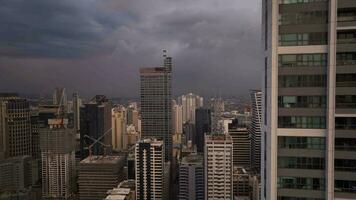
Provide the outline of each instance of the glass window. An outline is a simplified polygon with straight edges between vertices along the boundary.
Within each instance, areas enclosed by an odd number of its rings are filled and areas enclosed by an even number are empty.
[[[356,193],[356,181],[340,180],[335,180],[335,192],[341,192],[352,193]]]
[[[278,99],[279,107],[282,108],[325,108],[326,106],[326,96],[279,96]]]
[[[356,172],[356,160],[344,159],[335,159],[335,170],[340,171],[345,171]]]
[[[325,32],[320,32],[316,33],[296,33],[280,34],[279,37],[279,45],[282,46],[295,46],[314,45],[326,45],[327,43],[327,33]]]
[[[335,129],[340,130],[356,130],[356,118],[352,117],[336,117],[335,120]]]
[[[325,163],[325,162],[324,158],[320,158],[300,157],[278,157],[278,168],[285,168],[304,169],[324,169]]]
[[[336,86],[339,87],[356,87],[356,74],[337,74],[336,77]]]
[[[323,2],[328,2],[328,0],[279,0],[279,4],[301,4],[308,3]]]
[[[324,190],[325,188],[325,179],[318,178],[300,177],[289,177],[279,176],[277,182],[278,188],[293,189],[315,190]]]
[[[279,136],[278,139],[278,146],[279,148],[288,149],[307,149],[324,150],[325,148],[325,138],[319,137],[293,137],[283,136]]]
[[[283,54],[279,55],[279,67],[326,67],[327,65],[327,54]]]
[[[336,98],[336,108],[356,108],[356,95],[337,95]]]
[[[325,129],[326,127],[326,121],[324,116],[279,116],[278,119],[278,127],[281,128],[298,128],[317,129]]]
[[[318,24],[327,23],[328,21],[328,16],[326,11],[307,11],[309,12],[305,12],[289,13],[291,12],[285,13],[280,13],[279,18],[279,25],[287,25],[306,24]]]

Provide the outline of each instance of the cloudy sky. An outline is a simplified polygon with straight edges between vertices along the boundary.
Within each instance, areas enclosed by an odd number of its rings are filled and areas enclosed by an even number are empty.
[[[162,62],[162,49],[167,49],[174,62],[174,93],[179,94],[191,91],[206,95],[228,94],[235,95],[246,94],[249,89],[260,88],[263,68],[261,54],[260,18],[261,0],[59,0],[0,0],[0,91],[27,93],[48,94],[57,86],[67,87],[69,91],[78,91],[83,95],[105,94],[109,96],[138,96],[139,83],[138,68],[143,67],[151,67],[160,66]]]

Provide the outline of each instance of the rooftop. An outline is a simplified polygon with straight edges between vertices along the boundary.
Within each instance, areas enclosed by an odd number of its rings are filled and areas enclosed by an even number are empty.
[[[150,68],[140,68],[140,73],[162,73],[167,72],[166,68],[162,67],[152,67]]]
[[[203,161],[204,159],[202,155],[196,154],[190,154],[188,155],[183,157],[181,163],[182,164],[194,164],[199,165],[199,164],[203,165]]]
[[[80,162],[82,164],[115,164],[119,162],[121,160],[122,156],[99,156],[93,155],[95,156],[89,156]]]

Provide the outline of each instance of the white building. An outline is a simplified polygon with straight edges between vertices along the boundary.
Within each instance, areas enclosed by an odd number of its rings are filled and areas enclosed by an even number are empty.
[[[188,122],[189,123],[195,124],[195,109],[203,106],[203,97],[201,97],[197,95],[192,93],[188,93],[188,94],[182,96],[178,98],[178,103],[183,106],[182,107],[183,111],[182,110],[183,116],[182,121],[183,119],[183,124]]]
[[[150,139],[143,139],[136,143],[135,152],[135,165],[136,197],[137,200],[164,199],[164,181],[164,148],[163,141],[156,140]]]
[[[181,105],[176,104],[176,103],[173,99],[172,106],[172,133],[183,133],[183,106]]]
[[[125,138],[127,129],[126,125],[127,119],[126,110],[123,106],[119,106],[112,109],[112,145],[113,149],[118,150],[123,150],[125,147],[125,143],[126,139]]]
[[[231,136],[223,134],[211,134],[205,136],[204,158],[205,176],[205,200],[213,200],[217,199],[226,200],[233,200],[233,144]]]

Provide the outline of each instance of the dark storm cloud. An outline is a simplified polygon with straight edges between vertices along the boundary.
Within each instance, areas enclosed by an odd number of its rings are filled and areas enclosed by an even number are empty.
[[[118,26],[131,19],[127,13],[110,11],[102,7],[101,1],[80,0],[2,0],[0,3],[0,22],[1,26],[0,33],[0,53],[7,56],[30,57],[61,57],[65,58],[72,57],[80,57],[88,55],[109,52],[113,50],[115,46],[111,40],[111,36]]]
[[[0,51],[2,55],[8,55],[7,59],[0,59],[0,80],[8,85],[17,78],[21,78],[23,82],[13,89],[32,90],[43,92],[60,85],[77,90],[89,95],[97,93],[102,93],[114,96],[138,94],[138,67],[157,66],[161,64],[161,55],[162,49],[167,49],[174,60],[174,88],[176,94],[191,91],[206,94],[230,94],[235,95],[244,94],[251,88],[260,88],[262,73],[260,30],[260,0],[103,0],[99,1],[87,0],[66,0],[62,1],[42,0],[23,1],[15,0],[6,0],[4,5],[0,4],[0,24],[6,24],[7,30],[0,29]],[[30,71],[33,75],[23,76],[21,70]],[[59,74],[64,75],[59,78]]]

